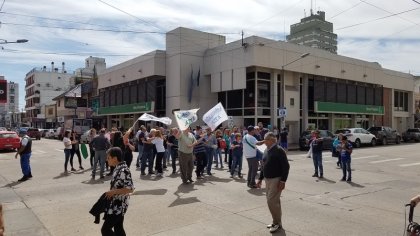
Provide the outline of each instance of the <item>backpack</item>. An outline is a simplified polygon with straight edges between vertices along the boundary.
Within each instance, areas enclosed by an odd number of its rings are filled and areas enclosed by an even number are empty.
[[[227,148],[226,141],[224,139],[220,139],[219,141],[219,145],[220,149],[226,149]]]

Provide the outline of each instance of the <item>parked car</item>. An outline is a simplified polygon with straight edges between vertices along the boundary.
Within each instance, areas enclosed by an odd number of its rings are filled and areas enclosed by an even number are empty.
[[[332,144],[335,137],[335,135],[331,132],[327,130],[319,130],[320,134],[320,137],[323,138],[323,149],[328,149],[329,151],[332,147]],[[308,150],[309,148],[309,141],[311,137],[311,131],[304,131],[300,136],[299,140],[299,144],[300,150]]]
[[[380,144],[386,145],[389,143],[394,143],[399,144],[401,140],[401,136],[396,130],[389,127],[383,126],[373,126],[375,127],[371,127],[367,130],[371,133],[374,134],[377,140],[377,143],[382,143]]]
[[[17,150],[20,146],[20,139],[17,133],[13,131],[0,131],[0,150],[6,150],[8,149],[13,150]]]
[[[54,138],[56,130],[54,129],[48,129],[45,133],[45,138]]]
[[[55,135],[54,133],[54,138],[57,139],[61,140],[63,139],[64,129],[63,127],[58,127],[56,130]]]
[[[408,129],[407,131],[403,133],[402,138],[405,141],[403,142],[407,142],[413,140],[416,142],[419,142],[420,140],[420,128],[410,128],[412,129]]]
[[[375,146],[377,142],[376,136],[372,134],[368,131],[362,128],[347,128],[343,129],[339,129],[335,131],[335,134],[343,133],[342,134],[347,136],[349,142],[350,141],[355,147],[359,147],[363,144],[370,144],[371,146]]]
[[[32,139],[41,140],[41,133],[38,128],[26,127],[21,127],[19,131],[19,136],[21,136],[21,137],[26,134]]]
[[[47,129],[38,129],[41,135],[41,137],[45,137],[45,133],[49,130]]]
[[[5,127],[0,127],[0,131],[7,131],[7,128]]]

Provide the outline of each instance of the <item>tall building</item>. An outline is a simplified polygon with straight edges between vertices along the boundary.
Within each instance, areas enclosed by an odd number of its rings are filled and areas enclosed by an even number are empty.
[[[2,95],[4,95],[4,99],[2,98],[4,102],[5,103],[0,103],[0,125],[2,126],[9,127],[13,127],[12,123],[14,123],[12,118],[12,114],[20,112],[19,111],[19,88],[17,83],[11,82],[6,82],[6,80],[4,76],[0,76],[0,80],[5,84],[5,89],[6,89],[5,93],[1,92]]]
[[[49,69],[45,66],[41,68],[34,68],[25,75],[25,91],[26,93],[25,98],[26,104],[25,108],[26,112],[26,116],[24,122],[29,125],[36,127],[43,128],[45,123],[45,114],[41,113],[41,108],[45,105],[49,105],[56,102],[52,99],[61,94],[69,88],[71,83],[70,78],[74,75],[71,73],[66,73],[64,61],[61,68],[54,67],[54,62],[51,62],[51,69]]]
[[[311,9],[311,15],[302,19],[301,18],[301,22],[294,24],[290,26],[290,35],[287,36],[287,41],[291,43],[308,46],[321,49],[337,54],[337,34],[333,34],[333,24],[325,20],[325,12],[321,11],[318,11],[317,14],[313,14]]]
[[[7,93],[8,97],[7,105],[9,113],[10,112],[19,112],[19,84],[14,82],[8,82],[8,89]]]

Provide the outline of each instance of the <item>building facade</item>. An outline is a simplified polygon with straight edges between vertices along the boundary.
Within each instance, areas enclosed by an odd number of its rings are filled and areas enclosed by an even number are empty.
[[[58,68],[54,66],[54,62],[52,62],[50,70],[45,66],[41,68],[34,68],[26,74],[25,81],[25,89],[26,93],[25,98],[26,103],[25,107],[26,115],[24,122],[28,125],[44,129],[46,120],[43,107],[55,103],[53,99],[68,89],[70,88],[72,73],[67,73],[64,62],[62,63],[62,67]]]
[[[318,11],[317,14],[313,14],[311,9],[311,15],[307,17],[301,19],[299,23],[294,24],[290,26],[290,34],[286,37],[288,42],[312,47],[321,49],[337,54],[337,35],[333,31],[333,24],[325,20],[325,12],[321,11]]]
[[[98,85],[99,91],[99,109],[98,116],[104,120],[105,127],[130,127],[143,112],[173,118],[173,111],[199,108],[199,118],[219,101],[223,104],[229,116],[233,116],[234,123],[238,126],[256,125],[260,121],[266,126],[288,127],[291,142],[297,142],[299,134],[309,127],[332,130],[345,127],[362,127],[367,128],[374,125],[384,125],[396,128],[400,132],[414,125],[414,79],[412,75],[382,68],[379,64],[333,54],[320,49],[253,36],[244,39],[245,45],[239,40],[226,44],[224,36],[183,28],[178,28],[167,33],[166,38],[166,51],[155,51],[109,68],[99,75]],[[281,118],[278,114],[279,108],[287,110],[286,118]],[[204,124],[201,120],[196,124]]]

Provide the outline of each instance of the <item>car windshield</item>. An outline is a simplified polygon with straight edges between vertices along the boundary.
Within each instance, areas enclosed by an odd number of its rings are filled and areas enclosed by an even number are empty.
[[[340,134],[338,133],[346,134],[351,133],[351,130],[347,129],[339,129],[335,131],[335,134]]]
[[[4,134],[0,134],[0,138],[18,138],[17,134],[13,133],[2,133]]]

